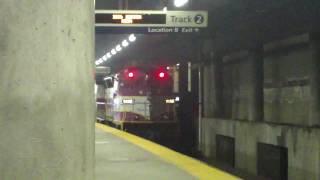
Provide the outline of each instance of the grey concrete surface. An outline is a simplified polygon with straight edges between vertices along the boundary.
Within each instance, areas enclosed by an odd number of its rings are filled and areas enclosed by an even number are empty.
[[[172,179],[177,180],[181,179],[182,180],[197,179],[186,172],[178,168],[173,165],[163,161],[158,157],[124,140],[112,135],[102,131],[103,130],[96,129],[96,149],[96,165],[95,170],[96,176],[96,180],[129,180],[167,180]]]
[[[247,120],[255,119],[257,121],[263,120],[275,123],[283,123],[299,125],[316,125],[319,108],[318,81],[319,67],[317,59],[317,52],[311,53],[318,50],[314,42],[311,49],[308,41],[298,42],[291,42],[288,40],[291,44],[273,48],[266,48],[263,57],[256,56],[263,59],[263,67],[259,66],[264,72],[260,77],[252,75],[252,70],[258,68],[252,68],[251,57],[247,55],[227,61],[227,54],[224,59],[222,79],[220,83],[223,88],[223,93],[220,105],[214,102],[215,97],[214,93],[217,88],[213,86],[216,82],[212,81],[215,76],[213,68],[214,62],[210,63],[204,67],[204,95],[211,98],[204,98],[204,111],[206,117],[222,117],[214,115],[214,111],[218,108],[215,106],[223,106],[224,112],[224,118]],[[262,85],[259,81],[259,86],[255,87],[254,78],[265,80]],[[263,85],[263,92],[257,89]],[[261,118],[252,118],[254,115]]]
[[[248,56],[248,61],[250,61],[250,65],[248,69],[249,73],[249,79],[248,83],[250,84],[248,90],[250,95],[248,98],[248,120],[251,121],[262,121],[263,119],[263,87],[264,78],[263,76],[264,72],[263,53],[263,46],[261,45],[256,45],[256,47],[254,47],[249,51]]]
[[[92,0],[73,1],[75,0],[58,0],[50,1],[34,0],[30,1],[0,0],[0,136],[0,180],[94,180],[94,121],[95,115],[93,66],[94,52],[94,25],[93,21],[94,9]]]
[[[201,143],[202,147],[202,151],[207,158],[212,159],[216,159],[216,134],[223,135],[235,138],[235,165],[237,169],[257,175],[257,142],[287,147],[288,151],[288,179],[293,180],[302,180],[300,179],[317,180],[320,178],[320,172],[319,168],[320,162],[320,157],[319,153],[320,145],[320,128],[304,128],[264,123],[254,123],[246,121],[228,120],[208,118],[202,118],[202,138]]]
[[[310,100],[310,109],[309,124],[312,125],[320,125],[320,33],[311,33],[310,36],[310,48],[312,51],[312,67],[310,71],[310,93],[312,97]]]
[[[287,148],[288,154],[288,179],[293,180],[307,179],[314,180],[320,179],[320,129],[318,125],[319,121],[320,103],[319,94],[319,81],[320,77],[319,62],[320,42],[319,34],[302,34],[304,35],[294,36],[285,39],[274,41],[264,45],[263,57],[259,54],[259,58],[263,58],[263,67],[259,65],[264,76],[262,80],[260,73],[260,81],[263,80],[263,84],[255,87],[253,78],[252,68],[250,68],[250,54],[227,61],[226,55],[224,58],[223,71],[223,105],[226,113],[223,118],[214,115],[214,110],[212,100],[204,100],[204,106],[205,118],[202,119],[201,152],[209,159],[216,160],[216,135],[222,135],[234,138],[235,144],[235,164],[236,168],[256,175],[258,167],[257,143],[264,143]],[[215,83],[209,78],[215,75],[212,69],[213,61],[209,65],[205,67],[204,90],[204,99],[213,99],[212,93],[216,89],[211,85]],[[263,98],[263,103],[258,108],[252,99],[256,95],[253,90],[259,91],[257,98]],[[254,114],[261,110],[264,118],[251,118],[252,109],[254,109]],[[256,121],[249,121],[253,119]]]

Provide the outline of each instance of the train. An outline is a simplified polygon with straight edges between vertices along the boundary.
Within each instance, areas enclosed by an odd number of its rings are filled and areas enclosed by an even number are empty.
[[[179,98],[177,88],[178,71],[176,66],[163,66],[146,65],[142,66],[129,66],[121,69],[115,73],[109,75],[104,78],[105,86],[104,100],[105,106],[105,123],[106,123],[122,130],[142,136],[146,138],[165,142],[179,138],[180,130],[179,122],[177,116],[177,108],[179,104]]]

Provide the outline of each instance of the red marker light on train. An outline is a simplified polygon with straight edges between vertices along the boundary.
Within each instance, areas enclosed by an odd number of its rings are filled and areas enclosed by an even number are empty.
[[[133,78],[134,77],[134,73],[133,72],[129,72],[128,75],[129,78]]]
[[[164,78],[165,77],[165,73],[163,72],[161,72],[158,74],[159,78]]]

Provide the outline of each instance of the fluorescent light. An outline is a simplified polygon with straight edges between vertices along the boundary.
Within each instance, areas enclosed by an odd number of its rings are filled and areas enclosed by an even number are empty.
[[[112,49],[111,52],[112,56],[113,55],[117,54],[116,50],[114,49]]]
[[[174,0],[174,5],[177,7],[181,7],[184,6],[187,2],[188,4],[188,0]]]
[[[164,12],[167,12],[167,8],[166,5],[163,9]]]
[[[136,40],[136,36],[133,34],[131,34],[128,39],[129,39],[130,42],[134,42]]]
[[[116,47],[116,51],[121,51],[122,49],[120,45],[117,45]]]
[[[129,44],[130,43],[126,40],[124,40],[123,39],[122,44],[123,47],[127,47]]]
[[[109,52],[107,53],[98,60],[95,61],[96,66],[97,65],[99,65],[104,62],[105,62],[109,59],[114,55],[115,55],[123,49],[123,47],[127,47],[130,43],[136,41],[137,37],[136,38],[135,34],[130,34],[128,38],[124,40]],[[139,19],[141,17],[138,15],[130,15],[129,18],[135,19]],[[113,17],[116,18],[120,18],[120,15],[117,15]]]

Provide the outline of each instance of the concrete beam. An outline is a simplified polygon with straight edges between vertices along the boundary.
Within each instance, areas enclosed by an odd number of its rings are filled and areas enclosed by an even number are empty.
[[[224,115],[223,93],[223,55],[220,53],[216,53],[213,58],[213,77],[214,77],[213,81],[214,87],[213,85],[214,96],[215,98],[213,104],[213,113],[214,117],[223,117]]]
[[[63,179],[90,180],[94,179],[94,120],[95,116],[94,93],[94,55],[93,51],[94,45],[94,1],[90,0],[74,1],[59,0],[49,1],[36,0],[30,1],[23,1],[1,0],[0,5],[0,126],[0,179],[31,180],[52,180]]]
[[[310,75],[310,88],[311,92],[310,107],[310,114],[309,125],[320,125],[320,33],[311,33],[310,36],[310,43],[312,54],[312,69]]]
[[[264,44],[264,48],[263,46],[265,52],[273,51],[274,50],[281,49],[286,47],[291,46],[302,44],[307,44],[309,41],[309,37],[307,33],[305,34],[298,35],[296,36],[292,36],[288,38],[275,41],[274,41]]]
[[[248,96],[248,107],[249,105],[248,112],[248,120],[251,121],[262,121],[263,119],[264,110],[263,106],[264,102],[263,103],[264,97],[263,91],[264,77],[264,72],[263,47],[261,46],[257,46],[249,50],[248,59],[250,61],[249,76],[250,82],[249,80],[250,85],[249,88],[250,96]]]
[[[249,52],[246,50],[242,50],[244,51],[239,51],[231,53],[223,57],[223,61],[224,63],[228,63],[234,61],[236,61],[240,59],[247,58]]]

